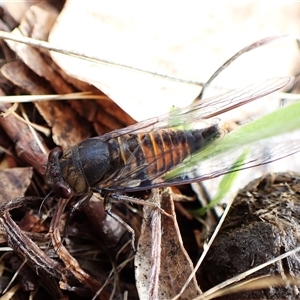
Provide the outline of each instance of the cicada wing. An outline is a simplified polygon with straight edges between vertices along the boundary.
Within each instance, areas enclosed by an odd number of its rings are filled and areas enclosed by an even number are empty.
[[[146,120],[130,126],[110,132],[101,136],[100,138],[106,140],[128,134],[134,134],[145,133],[165,128],[173,128],[179,126],[186,126],[191,125],[202,120],[213,118],[225,112],[246,104],[271,93],[282,88],[290,82],[290,77],[280,77],[276,78],[268,79],[260,83],[250,85],[246,87],[228,92],[218,96],[194,102],[186,107],[176,109],[168,114]]]
[[[179,126],[188,127],[196,127],[201,123],[201,128],[208,128],[216,126],[216,120],[211,118],[226,111],[247,103],[272,92],[282,87],[289,82],[290,78],[277,78],[267,80],[260,84],[251,85],[243,89],[233,91],[220,96],[194,103],[186,108],[178,109],[167,115],[147,120],[128,127],[124,129],[118,130],[99,137],[105,139],[117,138],[123,136],[144,136],[144,138],[140,138],[140,143],[134,150],[131,155],[115,173],[100,184],[100,188],[119,190],[140,190],[157,186],[165,186],[213,178],[231,171],[231,166],[238,154],[236,153],[232,155],[226,154],[218,158],[209,160],[208,165],[212,171],[203,168],[203,162],[193,159],[198,154],[193,152],[193,155],[182,157],[179,161],[163,171],[155,168],[155,164],[157,164],[164,160],[164,156],[172,156],[172,153],[178,151],[177,146],[163,151],[153,151],[152,156],[147,155],[146,160],[142,159],[146,148],[148,148],[149,140],[149,135],[156,136],[167,130],[176,131]],[[235,166],[235,170],[243,169],[272,161],[282,157],[283,152],[279,152],[272,159],[264,156],[259,153],[255,153],[250,160],[246,161],[243,166]],[[181,173],[171,177],[166,175],[170,170],[175,168],[182,169]],[[184,162],[182,163],[183,158],[185,158]],[[199,148],[199,152],[203,151]]]
[[[213,155],[204,161],[196,161],[191,157],[176,168],[169,173],[171,174],[165,174],[159,178],[156,179],[157,184],[154,186],[166,186],[190,183],[198,181],[202,181],[212,179],[228,173],[234,172],[267,164],[292,155],[300,151],[300,145],[298,136],[299,132],[296,132],[293,139],[289,139],[284,142],[278,142],[278,138],[271,141],[269,140],[267,144],[263,141],[246,146],[239,146],[236,150],[216,156]],[[247,153],[246,158],[240,163],[236,163],[237,158],[243,155],[243,153]]]
[[[112,185],[107,187],[107,189],[129,191],[134,191],[154,188],[155,187],[163,187],[184,184],[212,179],[228,173],[234,172],[266,164],[294,154],[300,151],[300,145],[296,132],[293,139],[288,140],[286,144],[275,139],[267,144],[263,141],[251,145],[238,147],[233,151],[227,152],[217,156],[212,155],[203,161],[196,161],[196,154],[190,156],[181,163],[175,167],[169,172],[162,174],[155,174],[151,177],[145,177],[141,180],[139,176],[140,172],[144,172],[150,167],[146,164],[131,170],[131,172],[126,172]],[[240,163],[235,163],[237,159],[246,152],[248,153],[245,159]]]

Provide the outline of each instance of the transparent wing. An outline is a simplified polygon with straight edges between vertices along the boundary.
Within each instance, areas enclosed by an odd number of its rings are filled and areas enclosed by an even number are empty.
[[[236,165],[232,168],[233,163],[246,148],[241,145],[236,145],[236,149],[217,156],[206,157],[205,162],[201,159],[197,159],[198,152],[186,158],[181,164],[171,166],[163,172],[150,172],[154,164],[163,159],[163,155],[169,155],[168,151],[163,151],[147,160],[148,163],[143,162],[138,165],[136,158],[149,141],[145,139],[140,140],[140,145],[134,150],[132,154],[127,160],[125,165],[116,170],[115,175],[100,184],[99,188],[114,190],[125,190],[130,191],[146,189],[154,187],[166,186],[180,184],[213,178],[223,174],[268,163],[299,151],[298,144],[289,147],[275,144],[272,149],[272,153],[265,153],[262,145],[255,144],[247,160],[241,165]],[[201,122],[204,128],[208,128],[217,127],[215,120],[208,120],[224,112],[259,98],[280,88],[289,82],[289,78],[277,78],[275,79],[270,79],[258,85],[251,85],[246,88],[233,91],[217,97],[195,103],[186,108],[176,110],[176,111],[164,116],[148,120],[126,128],[109,133],[98,138],[110,139],[118,137],[125,134],[134,135],[151,132],[158,132],[163,129],[171,129],[177,126],[182,125],[186,126]],[[219,140],[213,141],[214,146],[218,147]],[[213,140],[213,136],[207,136],[207,140]],[[168,172],[173,169],[180,171],[176,172]],[[169,151],[176,151],[176,149],[170,149]],[[203,152],[201,148],[199,152]]]
[[[299,135],[300,131],[288,136],[288,140],[284,142],[277,139],[269,139],[265,141],[264,140],[247,146],[238,145],[234,151],[224,153],[220,155],[216,156],[213,155],[203,161],[197,161],[191,156],[182,163],[178,165],[169,173],[161,174],[154,178],[142,181],[139,185],[134,187],[124,184],[126,181],[131,183],[132,177],[128,174],[123,174],[122,178],[115,185],[107,188],[113,190],[119,190],[132,191],[148,189],[156,187],[164,187],[173,185],[177,185],[212,179],[228,173],[263,165],[284,158],[300,151]],[[240,164],[234,164],[236,161],[245,151],[248,153],[246,159]]]
[[[253,84],[243,88],[231,91],[227,93],[214,97],[197,101],[186,107],[177,109],[168,114],[146,120],[125,128],[113,131],[103,135],[99,138],[107,140],[113,138],[114,138],[127,134],[134,134],[145,133],[165,128],[169,128],[184,125],[193,124],[219,115],[225,112],[246,104],[282,88],[290,82],[291,78],[289,77],[281,77],[277,78],[269,79],[257,84]]]
[[[165,175],[160,178],[161,182],[165,185],[174,185],[182,183],[188,183],[206,180],[218,177],[225,174],[258,166],[260,166],[292,155],[300,151],[299,135],[299,131],[293,134],[286,135],[283,137],[264,140],[246,146],[240,145],[233,151],[216,156],[212,156],[204,161],[192,162],[192,166],[185,167],[189,163],[181,164],[181,170],[177,172],[177,175]],[[238,157],[240,157],[244,152],[248,153],[246,158],[242,163],[238,164],[235,163]]]

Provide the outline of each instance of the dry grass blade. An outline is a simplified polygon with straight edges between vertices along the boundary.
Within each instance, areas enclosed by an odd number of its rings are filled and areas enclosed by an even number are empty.
[[[11,299],[20,288],[21,287],[20,284],[16,284],[18,285],[13,286],[10,290],[5,293],[5,295],[3,295],[0,299],[3,300],[7,300]]]
[[[283,279],[279,280],[275,277],[273,282],[271,277],[269,281],[260,282],[257,286],[254,285],[251,280],[245,282],[239,283],[238,282],[243,280],[248,276],[266,267],[275,263],[300,251],[300,246],[299,248],[294,249],[279,256],[269,261],[254,268],[252,268],[241,274],[223,282],[209,290],[205,292],[201,295],[195,298],[195,300],[212,299],[225,295],[233,293],[237,293],[243,291],[248,291],[247,288],[248,282],[250,282],[249,287],[251,286],[251,290],[257,290],[271,287],[269,283],[274,283],[274,286],[284,286],[288,284],[293,284],[293,282],[299,282],[299,279],[293,278],[290,282],[290,279]],[[271,276],[270,274],[266,276]],[[256,278],[253,279],[256,280]],[[257,283],[257,281],[254,282]]]
[[[161,77],[168,80],[181,82],[196,85],[202,85],[201,83],[188,80],[181,78],[173,77],[166,74],[162,74],[142,69],[132,66],[122,65],[121,63],[105,60],[107,59],[100,59],[97,57],[91,57],[90,55],[86,55],[82,53],[77,52],[71,49],[62,48],[51,43],[45,41],[39,40],[24,36],[17,30],[13,33],[6,32],[4,31],[0,31],[0,36],[1,38],[25,44],[26,45],[30,45],[37,48],[40,48],[59,53],[72,56],[89,61],[111,65],[117,68],[123,68],[128,69],[145,74],[145,73],[151,75]]]
[[[80,92],[76,93],[73,93],[61,95],[30,95],[8,96],[1,96],[0,98],[0,102],[5,103],[20,103],[31,102],[40,101],[59,100],[71,100],[78,99],[76,100],[85,99],[97,99],[105,101],[109,101],[107,97],[102,95],[92,95],[91,92]]]

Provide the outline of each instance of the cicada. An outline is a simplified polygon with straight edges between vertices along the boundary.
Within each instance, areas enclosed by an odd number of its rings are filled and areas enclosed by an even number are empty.
[[[193,157],[213,141],[222,137],[225,133],[220,124],[219,116],[223,113],[248,103],[282,88],[289,82],[291,78],[276,78],[267,80],[259,84],[252,85],[223,94],[212,98],[196,101],[187,107],[174,110],[168,114],[146,120],[120,130],[116,130],[98,137],[89,138],[74,146],[64,151],[58,147],[50,151],[46,174],[46,182],[57,195],[63,198],[86,195],[96,191],[129,192],[194,182],[216,177],[232,171],[229,166],[233,163],[229,160],[224,163],[216,165],[211,172],[205,173],[201,170],[201,161],[194,165],[187,164]],[[286,156],[283,152],[275,156],[264,156],[262,152],[257,152],[257,157],[253,157],[234,170],[251,167]],[[177,167],[185,171],[173,176],[165,176]]]

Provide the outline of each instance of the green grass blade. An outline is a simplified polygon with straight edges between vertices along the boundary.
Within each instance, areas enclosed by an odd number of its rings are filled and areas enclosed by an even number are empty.
[[[213,198],[208,205],[199,209],[191,211],[191,213],[199,217],[204,215],[208,209],[210,209],[217,205],[231,189],[233,186],[239,174],[239,172],[231,172],[225,175],[224,175],[222,179],[219,184],[216,195]],[[233,170],[244,162],[249,152],[248,150],[245,150],[232,165],[231,168]]]
[[[187,169],[192,167],[197,163],[208,159],[215,156],[239,149],[240,148],[265,139],[275,137],[295,130],[300,129],[300,100],[290,105],[279,109],[271,113],[249,123],[229,133],[222,139],[213,141],[206,147],[190,158],[184,166],[175,169],[166,174],[164,178],[168,179],[179,175]]]

